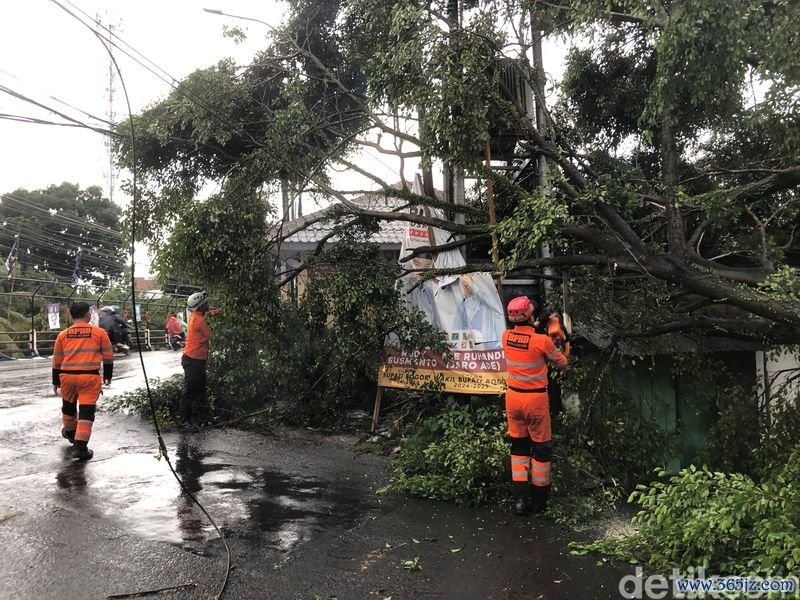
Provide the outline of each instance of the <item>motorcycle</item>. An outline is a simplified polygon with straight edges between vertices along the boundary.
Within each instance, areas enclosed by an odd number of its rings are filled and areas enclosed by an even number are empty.
[[[172,334],[169,338],[169,345],[174,352],[184,347],[184,338],[182,335]]]

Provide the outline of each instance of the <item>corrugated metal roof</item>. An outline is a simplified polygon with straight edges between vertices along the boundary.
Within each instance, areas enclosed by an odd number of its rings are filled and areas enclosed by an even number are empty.
[[[290,236],[282,244],[283,249],[290,250],[300,245],[316,244],[332,232],[334,224],[332,220],[322,220],[313,223]],[[390,212],[398,209],[408,204],[405,200],[386,196],[380,192],[376,192],[363,195],[352,200],[352,202],[367,210]],[[380,221],[380,230],[370,239],[381,246],[400,249],[406,223],[402,221]],[[309,222],[326,215],[333,215],[335,210],[342,205],[338,202],[332,206],[310,214],[302,216],[283,225],[284,230],[290,231],[298,228]],[[337,241],[334,236],[329,242]]]

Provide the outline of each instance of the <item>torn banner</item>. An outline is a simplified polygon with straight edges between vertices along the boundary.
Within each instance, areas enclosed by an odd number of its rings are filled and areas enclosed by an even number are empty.
[[[393,346],[389,339],[386,359],[380,367],[379,386],[418,389],[433,385],[442,385],[445,391],[472,394],[498,394],[504,392],[506,364],[500,340],[505,327],[503,307],[491,276],[485,272],[439,277],[420,283],[420,273],[411,273],[401,279],[402,295],[409,308],[421,310],[430,322],[446,332],[452,350],[452,360],[446,361],[430,352],[409,354]],[[409,224],[406,228],[401,250],[401,258],[407,255],[415,248],[440,246],[450,241],[449,233],[434,227]],[[466,264],[458,249],[421,255],[403,264],[408,268],[458,268]],[[426,208],[419,209],[431,216],[442,218],[440,211]]]

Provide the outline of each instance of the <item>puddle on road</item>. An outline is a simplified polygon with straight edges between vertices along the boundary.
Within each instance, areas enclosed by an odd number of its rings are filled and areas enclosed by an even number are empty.
[[[248,541],[248,546],[284,552],[309,539],[317,532],[331,527],[351,525],[365,509],[368,492],[339,482],[299,476],[252,466],[241,466],[219,462],[218,457],[193,444],[181,443],[170,451],[173,464],[188,491],[195,494],[225,533]],[[113,519],[122,529],[141,537],[180,545],[188,550],[201,552],[205,543],[217,537],[214,530],[186,492],[180,488],[163,460],[159,461],[151,454],[134,453],[119,455],[107,460],[83,463],[69,461],[57,472],[55,495],[59,501],[86,514]]]

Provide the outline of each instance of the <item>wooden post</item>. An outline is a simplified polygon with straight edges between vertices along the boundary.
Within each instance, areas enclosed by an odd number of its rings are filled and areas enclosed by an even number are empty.
[[[371,428],[371,432],[375,432],[380,414],[382,395],[383,387],[378,386],[375,400],[372,421]]]

